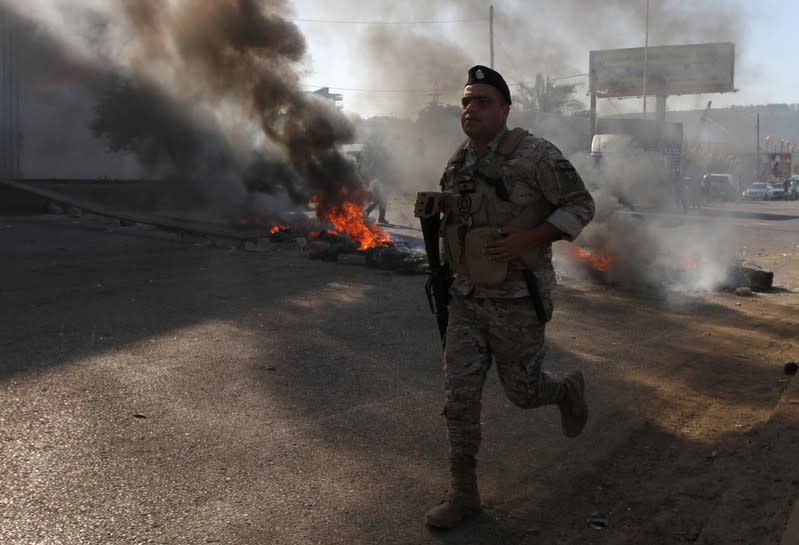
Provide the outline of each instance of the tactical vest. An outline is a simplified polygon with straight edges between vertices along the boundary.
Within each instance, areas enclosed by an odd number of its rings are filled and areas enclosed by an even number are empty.
[[[543,223],[555,209],[548,201],[541,199],[530,205],[521,205],[512,203],[505,184],[502,166],[511,156],[529,133],[521,128],[516,128],[505,133],[493,152],[488,151],[473,164],[465,167],[466,151],[464,142],[451,157],[440,184],[446,200],[442,230],[446,259],[452,271],[468,278],[477,286],[496,286],[509,279],[521,276],[519,270],[525,268],[536,270],[549,265],[550,246],[533,248],[518,261],[509,264],[494,262],[484,254],[483,247],[486,241],[500,237],[496,229],[501,226],[513,226],[525,229],[531,229]]]

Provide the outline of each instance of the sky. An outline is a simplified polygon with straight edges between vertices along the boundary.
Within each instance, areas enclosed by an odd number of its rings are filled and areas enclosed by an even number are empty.
[[[269,80],[302,104],[307,92],[326,86],[343,96],[344,112],[359,117],[390,116],[414,120],[430,101],[457,105],[469,66],[489,63],[489,5],[494,7],[494,65],[506,77],[516,98],[522,83],[532,83],[538,73],[576,85],[576,96],[587,104],[589,51],[643,46],[648,26],[649,46],[733,42],[736,51],[734,93],[668,97],[668,111],[703,109],[712,99],[712,108],[797,102],[793,39],[799,18],[799,2],[733,0],[510,0],[341,0],[337,2],[311,0],[3,0],[0,4],[31,20],[35,31],[25,36],[32,42],[53,43],[57,56],[42,48],[37,62],[21,62],[21,68],[52,65],[53,74],[43,72],[32,96],[25,97],[31,106],[26,118],[31,126],[48,126],[56,115],[63,119],[58,124],[76,135],[93,115],[97,90],[92,87],[106,71],[134,75],[162,91],[175,104],[187,104],[188,115],[212,118],[235,143],[270,141],[258,120],[275,121],[270,109],[282,107],[272,94],[252,118],[255,91],[271,89],[252,85],[254,79]],[[259,32],[258,39],[274,40],[277,47],[246,50],[217,43],[228,28],[213,16],[217,11],[256,5],[262,17],[276,24],[271,31]],[[599,115],[641,112],[640,98],[598,100]],[[62,136],[55,131],[46,131],[51,136],[41,150],[60,149]],[[154,9],[159,14],[145,25],[134,16],[139,9]],[[220,74],[237,66],[242,79],[237,86]],[[61,57],[87,68],[65,72]],[[278,47],[283,34],[290,38],[290,55]],[[211,69],[207,61],[221,54],[226,61]],[[656,110],[652,96],[647,111]],[[254,61],[257,50],[264,58]],[[29,137],[25,149],[34,147]]]
[[[539,72],[563,83],[576,84],[577,98],[587,101],[588,51],[643,46],[648,25],[650,46],[732,41],[736,50],[735,93],[669,97],[669,110],[702,109],[712,99],[714,108],[739,105],[798,102],[793,90],[798,87],[792,64],[796,49],[791,42],[799,22],[799,2],[764,0],[569,0],[352,0],[334,2],[318,0],[257,0],[267,12],[295,23],[304,37],[307,52],[294,67],[305,90],[327,87],[343,96],[345,111],[365,116],[388,115],[412,118],[431,100],[456,104],[469,66],[490,63],[489,6],[494,6],[494,66],[507,78],[513,93],[519,89],[519,82],[532,83]],[[0,0],[23,13],[31,13],[68,44],[91,57],[96,46],[112,63],[129,61],[132,40],[113,24],[104,28],[104,47],[97,47],[97,26],[91,12],[112,13],[122,0]],[[641,98],[599,100],[599,114],[641,110]],[[196,0],[161,0],[173,6]],[[647,109],[654,110],[654,98],[650,98]]]
[[[511,84],[520,81],[532,82],[538,72],[578,85],[578,98],[587,100],[587,76],[574,76],[588,72],[588,50],[644,46],[646,23],[646,0],[613,1],[601,3],[579,0],[552,2],[537,0],[518,2],[511,0],[450,2],[410,0],[402,5],[382,0],[367,2],[324,2],[317,0],[295,0],[293,18],[307,40],[308,55],[302,67],[302,83],[309,89],[325,86],[344,96],[344,109],[367,117],[375,115],[410,115],[418,102],[432,99],[436,89],[459,91],[470,64],[489,64],[489,5],[494,5],[495,65]],[[669,98],[669,110],[703,108],[709,99],[715,107],[796,102],[797,77],[795,67],[796,47],[791,43],[799,24],[799,3],[774,0],[675,1],[651,0],[649,11],[649,46],[732,41],[736,46],[735,93],[696,95]],[[641,98],[599,100],[600,112],[641,111]],[[450,71],[441,70],[441,80],[430,80],[430,65],[450,58],[457,69]],[[397,46],[398,55],[374,55],[375,48]],[[412,24],[413,21],[454,21],[458,22]],[[452,101],[444,91],[436,96],[444,102]],[[654,110],[654,97],[647,106]]]

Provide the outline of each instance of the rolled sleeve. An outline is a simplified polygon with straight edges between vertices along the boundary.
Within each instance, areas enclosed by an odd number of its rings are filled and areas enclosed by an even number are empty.
[[[585,225],[584,221],[576,215],[566,210],[560,208],[555,210],[552,214],[546,221],[564,233],[565,237],[568,241],[574,241],[579,235]]]
[[[542,147],[541,156],[538,162],[535,177],[544,196],[555,209],[546,221],[563,232],[567,240],[572,241],[578,237],[582,230],[593,218],[595,210],[595,203],[590,193],[586,188],[582,179],[569,161],[565,159],[557,148],[547,141]]]

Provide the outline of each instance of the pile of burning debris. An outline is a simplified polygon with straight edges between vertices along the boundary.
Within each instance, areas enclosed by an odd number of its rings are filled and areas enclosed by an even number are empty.
[[[267,229],[271,242],[293,242],[311,258],[327,261],[347,261],[408,274],[423,273],[426,269],[426,259],[424,254],[401,247],[387,231],[367,219],[364,214],[366,195],[362,188],[348,189],[342,187],[333,198],[314,197],[311,201],[315,208],[316,219],[310,223],[306,221],[271,221]]]
[[[269,241],[276,243],[289,243],[294,244],[307,254],[309,258],[325,261],[364,265],[405,274],[420,274],[427,271],[426,257],[424,253],[412,250],[400,241],[396,241],[385,231],[374,231],[380,235],[374,239],[372,244],[364,244],[348,235],[344,235],[332,229],[317,231],[307,231],[297,226],[280,225],[270,227]],[[376,227],[366,223],[371,227]]]
[[[233,243],[248,251],[261,253],[268,251],[271,243],[291,243],[305,251],[310,258],[328,261],[347,261],[407,274],[424,273],[427,267],[426,256],[402,241],[395,241],[389,233],[363,216],[363,197],[325,205],[317,204],[315,220],[302,213],[286,216],[280,221],[270,221],[262,214],[244,214],[237,224],[227,224],[116,210],[97,203],[72,198],[61,193],[35,187],[16,181],[0,180],[0,184],[5,184],[49,200],[48,212],[55,214],[69,213],[72,217],[80,217],[83,212],[117,220],[125,227],[139,224],[156,226],[161,229],[190,236],[197,236],[227,246]]]
[[[741,260],[736,261],[734,265],[723,267],[714,264],[712,272],[704,270],[705,266],[701,259],[693,259],[675,260],[670,263],[627,263],[623,257],[587,249],[574,244],[571,258],[572,264],[576,265],[591,279],[596,282],[622,288],[626,287],[639,288],[660,288],[683,287],[696,289],[697,286],[707,286],[718,291],[729,291],[743,296],[750,295],[754,292],[767,292],[773,289],[774,273],[763,269],[757,265]]]

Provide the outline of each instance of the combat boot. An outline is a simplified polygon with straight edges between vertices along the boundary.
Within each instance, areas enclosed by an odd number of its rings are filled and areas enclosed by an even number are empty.
[[[572,371],[563,378],[565,389],[564,398],[557,403],[560,410],[562,428],[566,436],[572,438],[578,436],[582,431],[587,421],[588,411],[584,391],[584,379],[581,371]]]
[[[456,527],[459,523],[477,516],[482,512],[477,484],[475,468],[474,464],[453,464],[451,466],[451,485],[444,501],[427,512],[424,519],[425,524],[434,528],[449,529]]]

